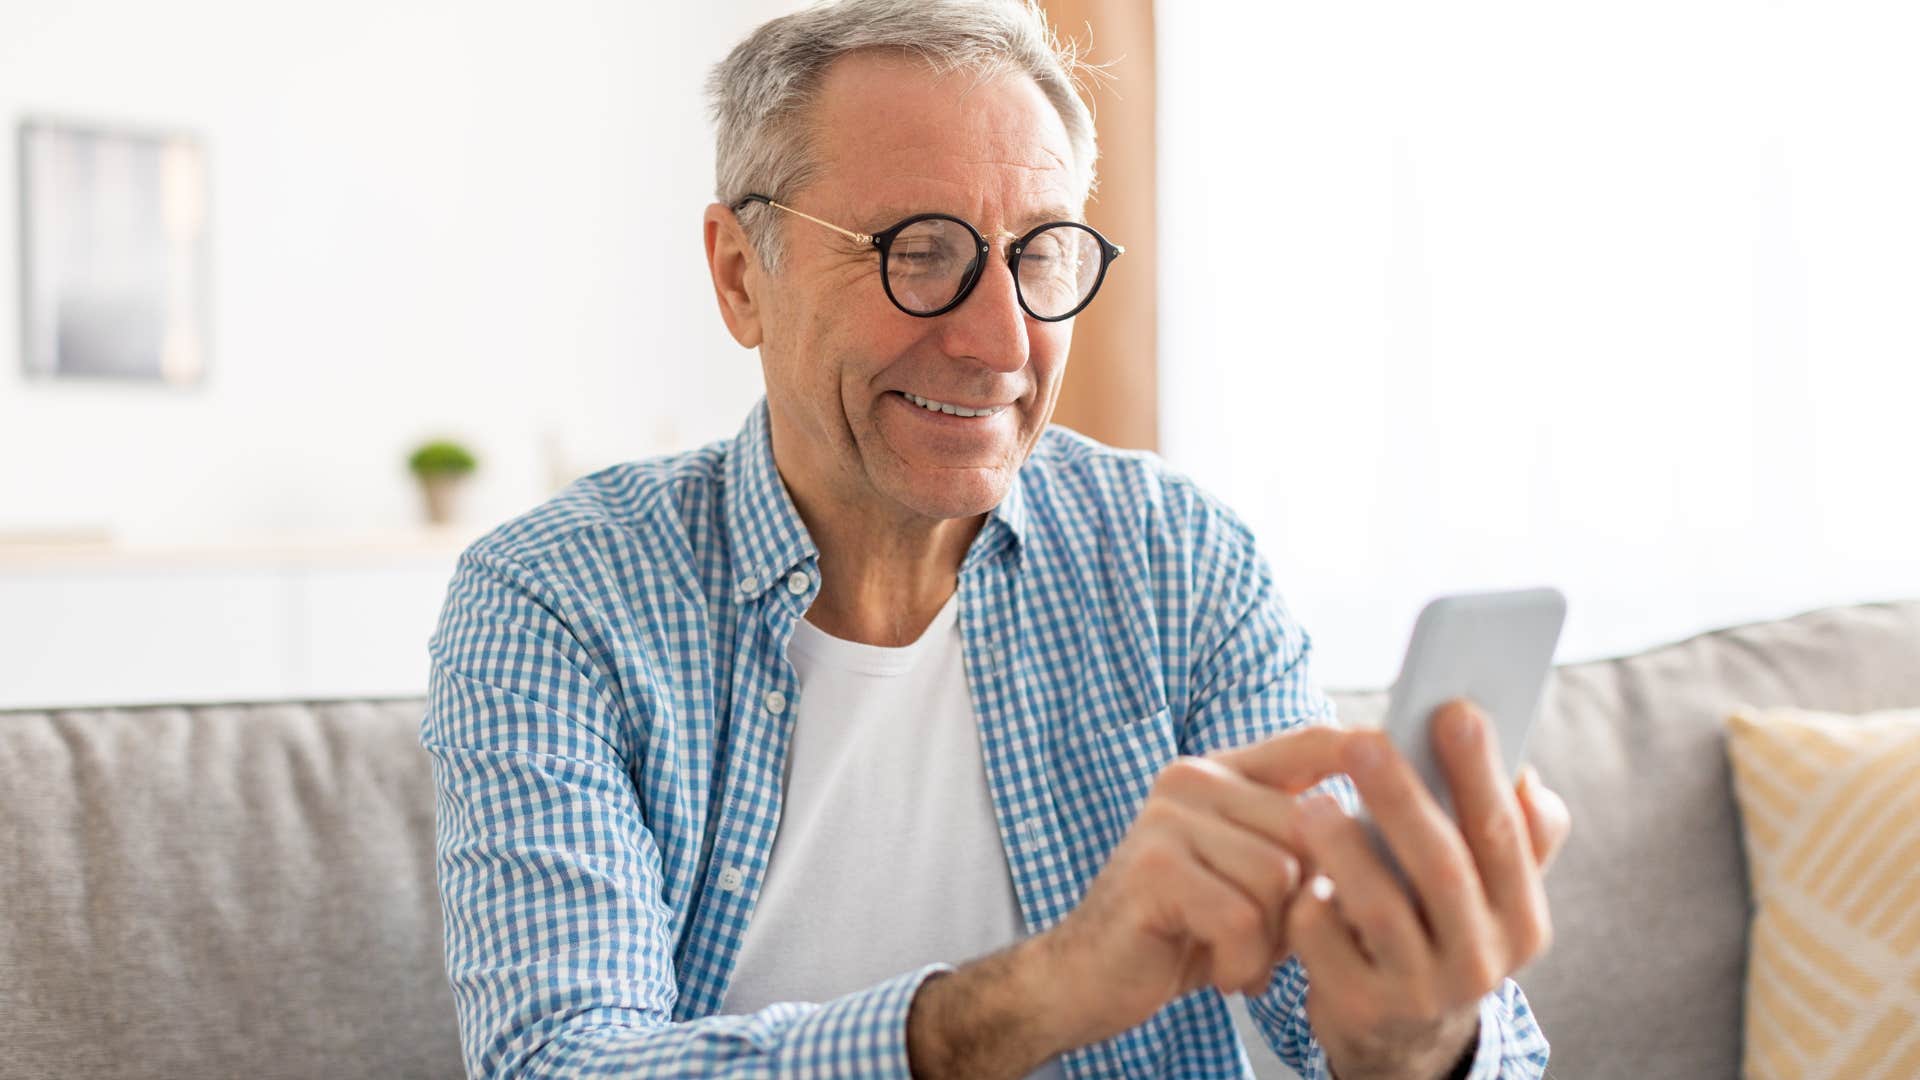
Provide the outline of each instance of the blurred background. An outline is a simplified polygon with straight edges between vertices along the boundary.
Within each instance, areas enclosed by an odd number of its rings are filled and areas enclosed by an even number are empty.
[[[1836,603],[1920,595],[1920,139],[1916,20],[1905,5],[1857,3],[1165,3],[1086,0],[1044,5],[1113,75],[1090,89],[1102,137],[1102,190],[1089,218],[1130,251],[1081,318],[1059,421],[1115,444],[1156,450],[1233,506],[1257,532],[1285,597],[1314,636],[1321,681],[1345,689],[1389,682],[1419,606],[1438,593],[1552,582],[1571,599],[1561,661],[1623,654],[1718,626]],[[728,339],[715,310],[699,239],[714,160],[702,80],[741,35],[796,2],[240,4],[229,0],[4,0],[0,10],[0,519],[0,707],[423,694],[429,636],[458,550],[589,470],[731,436],[761,392],[757,358]],[[429,518],[430,442],[452,443],[473,461]]]

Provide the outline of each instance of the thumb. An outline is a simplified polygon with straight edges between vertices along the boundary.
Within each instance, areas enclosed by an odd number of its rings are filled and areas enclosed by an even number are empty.
[[[1571,816],[1566,804],[1557,793],[1543,784],[1532,764],[1522,765],[1517,787],[1529,831],[1533,853],[1542,873],[1549,867],[1563,846],[1571,828]]]

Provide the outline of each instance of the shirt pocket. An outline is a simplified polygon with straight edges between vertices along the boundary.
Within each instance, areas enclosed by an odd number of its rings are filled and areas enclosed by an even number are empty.
[[[1117,844],[1137,815],[1159,772],[1181,754],[1170,709],[1163,707],[1148,714],[1114,723],[1096,723],[1083,728],[1069,745],[1063,783],[1068,789],[1068,805],[1079,807],[1097,831],[1095,846],[1104,852]]]

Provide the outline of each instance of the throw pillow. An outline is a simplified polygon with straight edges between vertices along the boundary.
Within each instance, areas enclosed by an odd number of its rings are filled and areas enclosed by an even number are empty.
[[[1744,835],[1754,903],[1745,1004],[1744,1075],[1749,1078],[1920,1078],[1920,709],[1847,716],[1777,707],[1739,710],[1728,720],[1728,750]]]

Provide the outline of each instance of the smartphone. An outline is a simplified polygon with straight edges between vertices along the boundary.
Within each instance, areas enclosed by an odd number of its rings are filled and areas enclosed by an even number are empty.
[[[1565,618],[1566,598],[1557,588],[1540,588],[1443,596],[1430,601],[1418,615],[1398,677],[1392,685],[1382,727],[1418,774],[1443,810],[1455,817],[1448,780],[1432,748],[1430,724],[1434,711],[1456,696],[1471,699],[1489,719],[1498,739],[1505,776],[1514,778],[1521,763]],[[1406,884],[1406,879],[1379,830],[1363,807],[1359,816],[1391,870]]]

